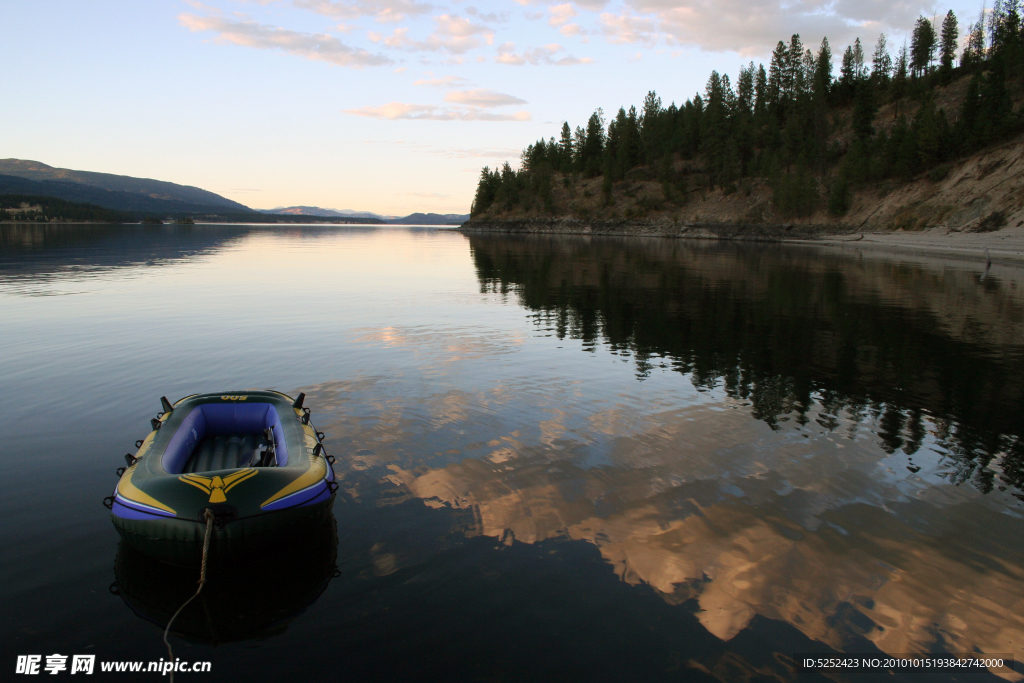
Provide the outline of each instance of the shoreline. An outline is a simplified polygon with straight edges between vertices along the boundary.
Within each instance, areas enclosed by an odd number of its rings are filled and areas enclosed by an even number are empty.
[[[469,234],[503,233],[508,234],[556,234],[598,236],[643,236],[700,240],[762,242],[862,249],[920,256],[944,256],[961,260],[985,263],[990,259],[992,263],[1024,268],[1024,227],[1007,227],[991,232],[960,232],[941,226],[918,231],[872,232],[850,231],[848,226],[812,226],[795,224],[761,225],[683,225],[636,221],[582,221],[570,219],[547,221],[524,221],[465,223],[457,230]]]

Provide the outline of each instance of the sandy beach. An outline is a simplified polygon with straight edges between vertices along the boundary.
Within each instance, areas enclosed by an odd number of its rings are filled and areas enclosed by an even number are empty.
[[[984,262],[990,257],[993,264],[1024,267],[1024,226],[1005,228],[992,232],[981,233],[952,231],[944,226],[921,231],[867,232],[805,240],[791,240],[791,242],[821,244],[862,249],[874,249],[915,254],[923,256],[932,255],[952,256],[957,258]]]

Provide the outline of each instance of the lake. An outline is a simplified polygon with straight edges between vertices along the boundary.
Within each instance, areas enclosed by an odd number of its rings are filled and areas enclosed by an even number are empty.
[[[195,588],[198,572],[159,565],[123,547],[101,501],[166,397],[260,387],[305,394],[340,481],[333,522],[276,556],[210,570],[206,595],[176,621],[175,656],[211,663],[211,673],[180,677],[189,680],[405,681],[1020,680],[1023,670],[796,671],[795,653],[978,653],[1012,655],[1024,638],[1024,269],[843,249],[649,238],[471,235],[441,229],[332,226],[0,226],[0,232],[0,432],[3,436],[0,589],[4,667],[14,667],[17,655],[95,654],[98,662],[166,658],[161,626]]]

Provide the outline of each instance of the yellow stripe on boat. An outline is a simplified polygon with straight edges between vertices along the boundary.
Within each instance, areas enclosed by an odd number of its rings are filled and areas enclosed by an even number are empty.
[[[117,488],[117,493],[125,499],[153,507],[173,514],[177,514],[175,510],[157,500],[148,494],[139,489],[132,483],[131,478],[137,465],[137,463],[129,467],[119,481]]]
[[[321,457],[308,454],[310,461],[310,469],[280,490],[261,504],[261,508],[265,507],[269,504],[295,492],[299,491],[315,484],[320,480],[324,479],[327,473],[326,466],[326,460]]]

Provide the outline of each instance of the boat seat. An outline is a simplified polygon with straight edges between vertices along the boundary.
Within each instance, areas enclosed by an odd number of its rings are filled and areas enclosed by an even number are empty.
[[[262,433],[237,435],[221,434],[205,436],[196,447],[183,468],[183,473],[192,473],[257,466],[261,457],[261,452],[267,449],[267,441]]]

